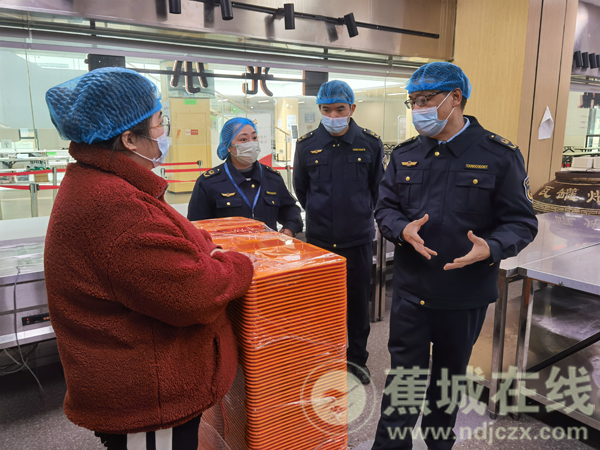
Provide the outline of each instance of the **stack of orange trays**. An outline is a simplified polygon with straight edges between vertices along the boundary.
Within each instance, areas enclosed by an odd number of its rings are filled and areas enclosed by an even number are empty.
[[[256,255],[258,262],[250,289],[242,299],[232,302],[228,309],[238,340],[243,377],[239,374],[224,402],[229,415],[217,428],[224,427],[224,441],[231,449],[282,450],[325,449],[330,450],[347,449],[346,408],[346,263],[344,258],[273,231],[261,231],[251,227],[241,232],[231,231],[245,228],[232,226],[231,219],[220,230],[216,219],[211,221],[213,242],[227,250],[234,250]],[[245,399],[240,399],[237,393],[241,384],[245,385]],[[202,418],[210,422],[211,412],[207,411]],[[245,405],[243,417],[236,405]],[[195,222],[198,228],[207,229],[202,222]],[[245,433],[239,433],[245,420]],[[240,435],[245,435],[244,442],[240,443]]]

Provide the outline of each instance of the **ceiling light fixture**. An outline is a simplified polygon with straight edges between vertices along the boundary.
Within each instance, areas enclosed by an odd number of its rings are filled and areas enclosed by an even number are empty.
[[[168,3],[169,9],[169,13],[172,14],[181,14],[181,0],[169,0]]]
[[[284,18],[286,29],[295,29],[295,18],[318,21],[326,23],[328,32],[335,29],[335,25],[346,25],[350,37],[354,37],[359,34],[358,27],[371,29],[380,31],[405,34],[436,39],[440,38],[439,34],[418,31],[356,21],[353,13],[349,13],[343,17],[330,17],[317,14],[312,14],[296,12],[293,3],[285,3],[283,8],[273,8],[244,2],[227,0],[191,0],[193,1],[205,3],[210,9],[220,5],[223,20],[233,20],[233,15],[232,8],[262,13],[273,16],[275,18]]]
[[[220,0],[221,5],[221,13],[222,19],[226,21],[234,19],[233,18],[232,4],[231,0]]]
[[[344,16],[344,18],[345,24],[347,28],[349,35],[351,38],[356,36],[359,34],[356,22],[353,13],[350,13]]]
[[[287,30],[293,30],[295,29],[295,25],[294,4],[292,3],[285,3],[283,9],[285,28]]]

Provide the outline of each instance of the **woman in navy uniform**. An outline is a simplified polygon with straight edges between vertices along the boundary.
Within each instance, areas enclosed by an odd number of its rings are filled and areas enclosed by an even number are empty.
[[[221,132],[219,146],[217,153],[220,158],[227,160],[223,164],[205,172],[197,179],[188,208],[188,219],[192,221],[207,219],[238,216],[260,220],[272,229],[276,230],[278,221],[282,226],[282,233],[292,237],[302,230],[303,224],[299,208],[286,186],[279,172],[256,161],[260,152],[255,124],[246,118],[234,118],[225,123]]]

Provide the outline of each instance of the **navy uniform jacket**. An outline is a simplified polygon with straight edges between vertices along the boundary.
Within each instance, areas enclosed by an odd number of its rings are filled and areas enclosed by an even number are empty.
[[[495,301],[498,297],[497,282],[500,261],[515,255],[532,241],[537,233],[537,220],[533,210],[528,178],[520,150],[507,140],[485,130],[474,117],[469,116],[470,126],[449,142],[442,144],[430,137],[418,137],[400,144],[393,152],[380,187],[379,201],[376,208],[376,220],[384,237],[397,244],[394,259],[394,288],[398,295],[427,307],[442,309],[466,309],[481,306]],[[491,258],[458,269],[443,271],[444,265],[468,253],[473,245],[466,235],[470,229],[477,236],[485,239],[491,250]],[[439,253],[430,260],[417,253],[411,244],[402,241],[401,234],[407,224],[422,217],[427,213],[430,219],[418,232],[427,247]]]
[[[227,217],[241,217],[252,218],[252,210],[237,191],[226,173],[224,166],[227,165],[234,180],[252,204],[260,185],[261,191],[254,212],[254,218],[263,222],[273,230],[277,230],[277,221],[295,234],[302,231],[303,225],[300,210],[287,188],[281,175],[276,170],[262,164],[262,181],[258,166],[259,162],[254,162],[254,169],[251,174],[241,174],[228,159],[225,163],[204,173],[197,179],[188,208],[188,219],[192,221],[207,219]],[[251,181],[245,180],[247,176]]]
[[[351,119],[348,131],[342,136],[335,138],[320,124],[316,130],[301,137],[297,142],[294,165],[294,184],[295,192],[301,204],[306,211],[306,236],[308,241],[321,246],[343,248],[361,245],[370,242],[374,239],[374,207],[377,201],[379,183],[383,174],[382,160],[384,155],[382,142],[376,134],[366,129],[361,128]]]

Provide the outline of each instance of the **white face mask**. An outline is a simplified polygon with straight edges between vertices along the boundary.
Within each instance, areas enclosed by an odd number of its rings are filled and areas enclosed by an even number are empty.
[[[157,142],[159,149],[161,153],[161,156],[157,158],[149,158],[137,152],[132,152],[143,158],[152,162],[154,168],[155,168],[163,164],[168,153],[170,145],[170,140],[164,132],[159,138],[155,139],[150,137],[144,136],[147,139]]]
[[[241,164],[246,165],[250,165],[254,163],[257,159],[260,152],[260,147],[258,141],[252,141],[243,143],[232,146],[237,148],[237,155],[232,154]]]
[[[332,134],[337,134],[341,132],[348,126],[349,122],[349,116],[340,117],[334,118],[323,115],[322,116],[321,122],[327,131]]]
[[[455,108],[453,108],[451,112],[445,120],[439,120],[437,110],[451,94],[451,91],[437,107],[423,108],[424,109],[413,110],[412,115],[412,122],[419,134],[430,137],[435,136],[442,132]]]

